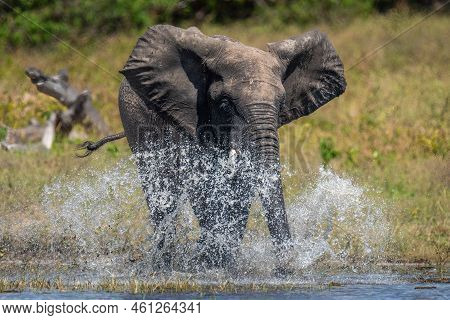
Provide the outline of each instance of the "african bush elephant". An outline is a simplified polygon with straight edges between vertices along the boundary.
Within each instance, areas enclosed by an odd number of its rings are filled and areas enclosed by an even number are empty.
[[[125,133],[106,138],[96,143],[86,142],[82,145],[89,153],[108,141],[125,136],[136,158],[153,223],[161,228],[163,236],[159,244],[161,249],[172,232],[163,221],[173,214],[183,188],[189,197],[195,215],[199,222],[201,233],[198,243],[198,262],[208,267],[221,267],[230,265],[245,231],[251,200],[254,194],[259,194],[278,261],[283,261],[283,254],[291,247],[291,236],[287,219],[280,176],[278,128],[300,117],[305,116],[344,92],[346,85],[342,63],[331,43],[323,33],[315,30],[287,40],[268,44],[268,51],[250,47],[224,36],[207,36],[195,27],[183,29],[167,25],[158,25],[148,29],[140,38],[121,72],[125,77],[120,87],[119,108]],[[147,175],[153,162],[141,154],[156,154],[163,150],[171,151],[159,153],[158,178]],[[234,174],[227,174],[222,163],[238,163]],[[251,166],[239,165],[239,159],[249,157]],[[170,265],[171,258],[168,253],[163,260]]]

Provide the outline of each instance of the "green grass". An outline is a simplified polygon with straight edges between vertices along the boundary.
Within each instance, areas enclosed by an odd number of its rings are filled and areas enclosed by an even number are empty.
[[[341,286],[341,284],[334,282],[313,285],[303,284],[289,284],[291,283],[279,284],[274,283],[268,284],[246,284],[224,281],[212,284],[201,284],[195,281],[191,281],[184,279],[162,279],[156,276],[153,281],[149,280],[145,281],[134,279],[126,281],[109,278],[94,282],[68,282],[58,279],[50,281],[46,279],[42,279],[38,278],[29,280],[23,279],[12,281],[4,279],[0,279],[0,293],[5,292],[18,292],[26,290],[49,291],[47,290],[66,291],[91,291],[114,292],[127,292],[132,294],[169,293],[178,293],[189,292],[212,295],[219,293],[269,292],[278,291],[288,291],[296,289],[317,290],[323,290]]]
[[[295,177],[285,177],[286,190],[308,175],[306,168],[316,169],[322,162],[345,175],[351,176],[362,185],[381,191],[381,197],[390,205],[388,215],[393,227],[393,239],[385,259],[399,261],[427,261],[443,266],[448,259],[450,249],[449,194],[449,137],[450,119],[448,103],[450,82],[448,71],[450,18],[444,15],[432,17],[376,54],[346,73],[347,92],[310,116],[291,123],[280,130],[282,160],[298,173]],[[81,89],[88,88],[92,93],[94,103],[111,127],[118,131],[122,130],[116,101],[119,83],[117,72],[125,62],[140,33],[104,37],[78,48],[91,59],[116,76],[111,76],[71,50],[59,44],[39,49],[20,49],[4,53],[0,62],[0,122],[12,127],[24,126],[32,116],[43,122],[47,111],[59,108],[58,104],[50,98],[38,93],[24,74],[26,66],[35,66],[52,74],[61,68],[67,68],[73,84]],[[11,153],[0,151],[0,218],[1,222],[15,221],[14,227],[26,229],[33,225],[46,222],[39,206],[39,196],[43,186],[55,177],[80,168],[96,165],[109,166],[130,153],[124,140],[101,150],[95,158],[75,159],[73,149],[77,142],[60,138],[49,153],[15,152]],[[319,29],[327,32],[347,68],[358,59],[423,17],[394,14],[386,16],[374,16],[348,24],[318,25]],[[310,29],[291,26],[274,30],[264,25],[252,25],[249,21],[225,26],[210,25],[203,28],[206,34],[226,34],[247,44],[263,48],[266,43],[283,39]],[[13,254],[14,247],[0,248],[0,258]],[[99,136],[89,133],[92,139]],[[294,194],[287,192],[288,199]]]

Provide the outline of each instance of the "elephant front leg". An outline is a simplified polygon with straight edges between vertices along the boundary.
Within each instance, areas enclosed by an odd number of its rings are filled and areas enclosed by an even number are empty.
[[[177,202],[178,196],[174,193],[164,206],[155,205],[150,197],[150,196],[147,196],[147,202],[150,209],[150,217],[155,229],[153,242],[157,245],[155,247],[154,264],[155,268],[169,270],[173,269],[173,254],[175,250],[176,223],[175,225],[176,216]],[[158,197],[157,193],[151,196],[152,197]]]
[[[202,267],[208,269],[222,267],[227,264],[226,262],[229,258],[228,247],[225,242],[225,238],[226,236],[223,231],[224,224],[222,220],[217,216],[217,212],[214,207],[198,199],[193,199],[191,200],[193,211],[199,222],[200,230],[200,236],[197,243],[197,252],[195,257],[192,262],[194,264],[194,268]]]
[[[252,189],[248,182],[249,181],[239,181],[239,184],[234,186],[235,193],[234,196],[227,221],[227,226],[229,230],[230,238],[230,242],[231,256],[234,265],[239,252],[240,246],[244,236],[248,221],[250,209],[253,197]]]
[[[289,265],[291,263],[293,252],[292,238],[289,228],[282,188],[281,175],[279,171],[272,173],[263,175],[259,182],[260,184],[260,194],[262,205],[266,218],[270,235],[275,248],[275,252],[277,259],[278,265],[275,271],[278,275],[283,275],[290,272]]]
[[[236,267],[236,260],[240,245],[244,235],[248,219],[251,202],[251,197],[247,196],[250,192],[243,192],[239,195],[243,198],[237,199],[238,200],[229,198],[230,202],[213,205],[204,203],[200,205],[198,199],[194,202],[193,207],[194,213],[199,221],[201,233],[197,245],[198,253],[194,263],[207,268],[223,268],[232,269]]]
[[[181,192],[176,173],[166,170],[155,170],[154,162],[146,162],[138,164],[143,189],[150,215],[150,219],[154,228],[154,234],[151,242],[155,245],[153,249],[154,253],[153,260],[155,268],[169,270],[173,268],[173,262],[174,242],[176,230],[175,219],[176,221],[176,210]]]

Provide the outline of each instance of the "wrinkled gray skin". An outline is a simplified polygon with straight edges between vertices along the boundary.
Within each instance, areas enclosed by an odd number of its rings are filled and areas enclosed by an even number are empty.
[[[269,44],[268,51],[253,48],[223,36],[206,36],[196,28],[182,29],[166,25],[157,25],[149,29],[138,41],[121,73],[126,77],[120,88],[119,99],[120,112],[127,139],[134,153],[152,151],[160,145],[168,146],[175,151],[164,157],[160,175],[167,178],[154,183],[145,180],[147,169],[144,158],[138,162],[145,191],[153,190],[152,194],[146,193],[153,223],[157,226],[163,225],[163,221],[174,212],[180,193],[180,186],[185,185],[185,177],[179,168],[180,150],[187,148],[180,141],[180,135],[198,147],[188,152],[187,159],[191,159],[196,173],[214,174],[214,162],[224,157],[237,157],[247,151],[251,154],[254,173],[252,180],[241,171],[228,179],[230,186],[226,204],[211,198],[216,186],[205,180],[193,183],[188,188],[192,206],[201,228],[198,262],[208,267],[230,265],[245,231],[252,196],[255,192],[259,194],[281,271],[285,266],[285,254],[289,252],[291,236],[287,219],[280,175],[278,128],[300,117],[305,116],[344,92],[346,84],[343,73],[343,66],[336,52],[324,34],[314,31],[287,40]],[[210,155],[211,169],[205,169],[205,164],[195,167],[194,160],[198,155]],[[232,127],[225,131],[225,139],[203,139],[217,133],[224,124]],[[159,247],[163,249],[172,232],[165,227],[161,229],[163,234]],[[157,189],[170,190],[171,196],[161,204]],[[164,262],[170,266],[171,255],[165,253]],[[225,244],[220,242],[224,235],[230,240]],[[264,186],[260,191],[251,185]],[[147,135],[156,130],[161,134]]]

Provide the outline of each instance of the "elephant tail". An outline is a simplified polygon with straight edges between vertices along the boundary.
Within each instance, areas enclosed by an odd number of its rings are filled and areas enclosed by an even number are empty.
[[[125,132],[121,132],[119,133],[107,136],[103,138],[96,142],[88,141],[86,141],[81,144],[77,146],[77,150],[86,150],[85,153],[81,154],[76,154],[77,157],[82,158],[89,156],[92,152],[98,149],[105,144],[109,142],[124,138],[125,136]]]

